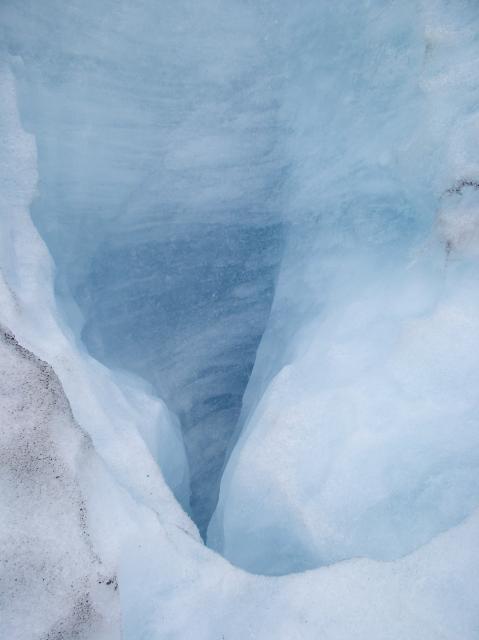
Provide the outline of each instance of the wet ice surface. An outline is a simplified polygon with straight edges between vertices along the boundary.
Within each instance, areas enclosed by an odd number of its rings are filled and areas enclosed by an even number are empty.
[[[2,636],[38,640],[72,636],[92,640],[124,637],[128,640],[255,638],[474,640],[479,630],[477,516],[479,488],[477,415],[479,371],[477,93],[478,11],[474,3],[404,2],[303,3],[300,7],[233,2],[167,3],[3,3],[0,15],[6,65],[2,66],[0,291],[2,443],[2,496],[5,514],[0,544],[9,569],[0,576]],[[221,482],[220,499],[208,530],[208,542],[239,569],[204,546],[178,501],[190,511],[204,534]],[[29,218],[28,208],[57,265],[55,296],[51,261]]]

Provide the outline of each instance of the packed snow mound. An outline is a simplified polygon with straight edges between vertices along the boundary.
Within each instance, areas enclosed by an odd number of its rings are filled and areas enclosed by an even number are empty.
[[[31,213],[56,262],[56,292],[68,314],[68,322],[93,356],[112,369],[122,369],[143,377],[179,418],[190,469],[192,514],[203,533],[215,507],[225,454],[240,411],[241,400],[269,314],[282,243],[281,208],[278,189],[285,163],[278,149],[279,118],[276,97],[276,53],[264,35],[264,20],[252,4],[230,0],[223,2],[176,0],[119,3],[115,0],[70,0],[66,3],[5,0],[0,5],[0,38],[13,54],[22,122],[36,136],[40,188]]]
[[[1,558],[0,589],[2,596],[2,636],[8,638],[61,638],[88,637],[109,640],[120,636],[120,614],[115,569],[102,558],[90,535],[89,520],[91,516],[81,486],[85,475],[94,473],[101,482],[102,474],[95,461],[94,450],[90,441],[74,421],[67,399],[57,377],[50,366],[19,345],[14,336],[2,329],[0,333],[0,421],[2,425],[0,436],[0,477],[2,517],[0,539]]]

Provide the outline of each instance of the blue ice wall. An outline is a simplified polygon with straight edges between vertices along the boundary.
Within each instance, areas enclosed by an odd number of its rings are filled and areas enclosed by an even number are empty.
[[[40,183],[32,214],[57,263],[57,291],[69,320],[90,351],[109,366],[135,372],[148,380],[181,421],[192,472],[191,512],[204,532],[214,506],[226,453],[236,441],[223,476],[220,502],[209,530],[209,543],[238,565],[260,573],[285,573],[360,555],[388,561],[410,552],[467,516],[478,503],[478,367],[477,248],[479,244],[478,7],[472,0],[342,0],[338,2],[250,2],[246,0],[46,2],[4,0],[1,7],[2,38],[15,72],[24,126],[36,135]]]
[[[31,213],[57,264],[57,293],[88,350],[109,366],[133,371],[148,380],[181,420],[190,464],[192,513],[203,531],[214,506],[225,452],[241,406],[241,399],[269,313],[282,242],[281,221],[281,185],[287,167],[280,150],[276,59],[267,37],[270,24],[261,5],[239,2],[56,2],[4,2],[0,14],[6,45],[14,63],[24,126],[35,134],[39,161],[39,190]]]

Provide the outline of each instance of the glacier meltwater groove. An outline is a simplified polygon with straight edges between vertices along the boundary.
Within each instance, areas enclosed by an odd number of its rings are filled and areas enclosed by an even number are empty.
[[[0,637],[15,640],[339,640],[478,640],[479,626],[479,5],[476,0],[305,0],[298,3],[263,0],[1,0],[0,21]]]

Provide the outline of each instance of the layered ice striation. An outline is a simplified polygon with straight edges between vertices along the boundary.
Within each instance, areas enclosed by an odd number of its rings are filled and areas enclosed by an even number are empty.
[[[91,353],[110,367],[141,375],[165,401],[181,422],[190,469],[192,514],[203,533],[214,508],[226,450],[238,418],[242,397],[269,313],[282,242],[280,201],[285,165],[279,146],[278,83],[263,12],[246,3],[168,2],[120,3],[116,2],[22,3],[2,2],[2,19],[8,51],[14,56],[22,120],[37,140],[39,164],[39,188],[31,216],[48,244],[57,265],[57,293],[68,312],[68,320]]]
[[[210,640],[214,639],[335,640],[477,640],[479,627],[479,432],[478,428],[479,338],[479,144],[479,7],[471,0],[352,0],[292,3],[242,0],[112,1],[2,0],[0,14],[0,636],[17,640]],[[209,549],[181,505],[191,510],[204,535],[221,478],[221,492],[207,535]]]

